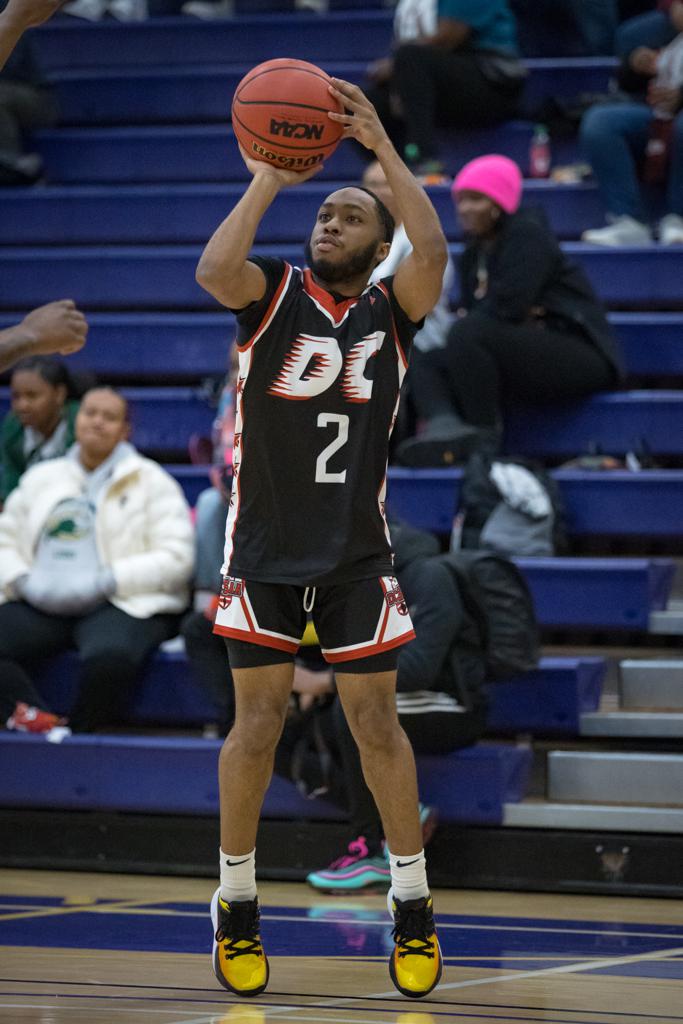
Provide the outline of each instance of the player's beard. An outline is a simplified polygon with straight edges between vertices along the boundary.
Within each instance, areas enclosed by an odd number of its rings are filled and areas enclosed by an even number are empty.
[[[324,258],[314,258],[310,239],[306,242],[305,251],[306,261],[315,276],[325,283],[330,285],[337,284],[364,274],[369,277],[375,265],[377,246],[377,241],[373,242],[363,249],[350,255],[340,262],[333,262]]]

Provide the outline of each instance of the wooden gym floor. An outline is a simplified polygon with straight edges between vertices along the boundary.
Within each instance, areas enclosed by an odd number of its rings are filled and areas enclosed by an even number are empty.
[[[232,1000],[215,982],[210,964],[211,927],[206,909],[215,885],[207,880],[0,870],[0,1021],[9,1024],[259,1024],[314,1022],[325,1024],[467,1024],[522,1022],[569,1024],[683,1024],[683,919],[679,902],[645,899],[434,890],[435,905],[446,966],[441,984],[427,999],[410,1002],[393,989],[386,969],[391,936],[384,896],[322,897],[300,884],[260,884],[263,938],[272,964],[269,990],[255,1001]]]

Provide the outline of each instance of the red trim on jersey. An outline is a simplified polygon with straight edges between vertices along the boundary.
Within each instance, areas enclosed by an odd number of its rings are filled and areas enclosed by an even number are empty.
[[[251,631],[241,630],[231,627],[215,625],[212,633],[266,647],[284,651],[288,653],[296,653],[299,649],[299,644],[291,643],[259,632],[255,630]]]
[[[377,284],[385,296],[389,305],[390,312],[394,337],[394,341],[397,351],[405,369],[408,367],[408,362],[400,342],[394,316],[389,293],[385,285],[380,280]]]
[[[238,351],[242,352],[247,350],[254,342],[268,321],[279,301],[292,269],[289,263],[285,262],[285,266],[282,277],[268,307],[257,328],[248,340],[242,345],[237,345]]]
[[[350,308],[358,302],[358,297],[353,297],[337,302],[331,294],[315,282],[310,269],[306,268],[303,272],[303,280],[304,290],[307,294],[318,302],[335,320],[339,320],[346,312]]]
[[[415,639],[415,634],[414,629],[389,641],[366,645],[349,652],[333,653],[322,652],[326,661],[330,663],[336,663],[350,661],[371,656],[378,653],[382,653]]]

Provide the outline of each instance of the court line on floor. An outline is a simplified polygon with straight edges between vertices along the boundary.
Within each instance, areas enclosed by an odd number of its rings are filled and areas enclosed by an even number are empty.
[[[86,904],[64,907],[52,907],[34,908],[12,914],[0,914],[0,924],[6,921],[77,913],[130,914],[134,916],[148,916],[208,918],[208,911],[177,911],[154,907],[148,899],[114,901],[110,903]],[[666,933],[592,928],[572,929],[526,925],[509,925],[439,921],[439,929],[444,930],[476,930],[508,932],[525,932],[546,934],[581,935],[593,935],[605,937],[665,939],[671,940],[683,937]],[[260,920],[290,923],[333,924],[361,924],[367,927],[387,927],[392,924],[387,914],[386,920],[355,920],[344,917],[316,917],[271,914],[262,911]]]
[[[683,946],[671,949],[651,952],[616,958],[607,958],[590,962],[581,962],[531,971],[516,972],[515,974],[503,975],[478,979],[470,979],[458,982],[447,982],[439,985],[435,991],[451,990],[490,984],[495,984],[561,974],[580,973],[586,971],[593,971],[656,959],[669,958],[683,954]],[[386,998],[386,993],[373,994],[373,998]]]

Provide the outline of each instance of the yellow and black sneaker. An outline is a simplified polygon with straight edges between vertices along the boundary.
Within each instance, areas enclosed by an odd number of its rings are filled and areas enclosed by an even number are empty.
[[[433,902],[431,896],[400,902],[389,890],[388,905],[394,920],[393,938],[395,946],[390,959],[390,976],[397,989],[406,996],[416,998],[426,996],[439,982],[442,972],[442,957],[433,919]]]
[[[249,997],[258,995],[264,991],[269,979],[269,964],[262,945],[259,930],[260,913],[258,899],[226,903],[221,897],[218,889],[211,900],[211,916],[214,933],[212,957],[213,968],[217,979],[224,988],[237,995]]]

